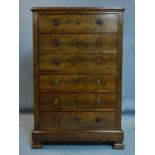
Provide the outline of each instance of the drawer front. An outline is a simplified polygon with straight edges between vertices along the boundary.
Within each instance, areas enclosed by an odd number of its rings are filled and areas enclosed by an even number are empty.
[[[100,15],[39,15],[38,27],[40,33],[72,33],[85,32],[89,33],[94,32],[115,31],[117,31],[117,14],[102,14]]]
[[[90,49],[92,51],[100,50],[97,52],[104,50],[116,50],[117,38],[117,37],[116,33],[106,33],[104,34],[43,34],[39,35],[39,49],[40,53],[46,53],[47,51],[51,53],[56,52],[63,53],[67,51],[69,52],[67,53],[72,53],[72,51],[77,52],[82,50],[83,51],[88,53]]]
[[[70,129],[68,130],[75,129],[90,129],[88,130],[95,129],[99,130],[102,129],[111,129],[111,130],[115,128],[115,113],[113,112],[40,112],[40,128],[45,129]]]
[[[86,111],[93,110],[115,110],[116,96],[116,94],[114,93],[43,93],[41,94],[40,95],[40,110],[43,111],[55,111],[53,110],[62,111],[64,110],[69,111],[73,111],[77,110],[78,111],[82,110]]]
[[[116,75],[112,74],[108,74],[103,76],[99,75],[62,75],[40,75],[39,80],[40,78],[40,85],[39,83],[40,91],[41,92],[115,92],[116,90]]]
[[[51,71],[53,75],[54,74],[97,74],[112,73],[116,73],[116,54],[77,54],[68,54],[64,55],[60,54],[48,54],[46,55],[40,55],[39,60],[40,60],[39,67],[40,71]]]

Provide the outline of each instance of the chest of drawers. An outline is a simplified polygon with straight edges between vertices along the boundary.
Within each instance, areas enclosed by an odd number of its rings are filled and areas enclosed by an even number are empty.
[[[110,9],[102,8],[33,8],[33,42],[34,64],[34,129],[32,132],[32,148],[38,148],[42,146],[43,142],[110,142],[114,148],[123,149],[123,131],[121,128],[121,89],[122,67],[122,40],[123,18],[123,13],[124,9],[120,8],[114,8]]]

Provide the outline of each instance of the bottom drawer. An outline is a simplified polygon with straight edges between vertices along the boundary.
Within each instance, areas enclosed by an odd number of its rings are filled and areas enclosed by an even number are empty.
[[[91,129],[97,129],[95,130],[104,129],[114,129],[115,127],[115,112],[40,112],[40,128],[45,129],[66,129],[71,130],[86,129],[90,130]]]

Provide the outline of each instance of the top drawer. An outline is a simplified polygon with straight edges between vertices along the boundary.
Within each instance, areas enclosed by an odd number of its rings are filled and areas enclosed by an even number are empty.
[[[111,31],[117,31],[117,14],[113,13],[109,13],[109,14],[88,15],[39,15],[38,19],[38,23],[39,33],[79,33],[79,32],[83,33],[87,33]]]

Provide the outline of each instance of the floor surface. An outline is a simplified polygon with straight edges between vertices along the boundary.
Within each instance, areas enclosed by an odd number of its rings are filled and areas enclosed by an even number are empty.
[[[134,132],[135,129],[134,124],[134,115],[130,114],[124,114],[122,118],[123,125],[123,129],[125,133],[125,139],[124,143],[125,145],[125,149],[123,150],[113,150],[111,146],[109,145],[44,145],[42,149],[31,149],[31,132],[33,128],[33,114],[20,114],[20,136],[19,134],[20,140],[20,144],[19,148],[20,154],[18,155],[134,155],[135,148],[134,137],[135,137]]]

